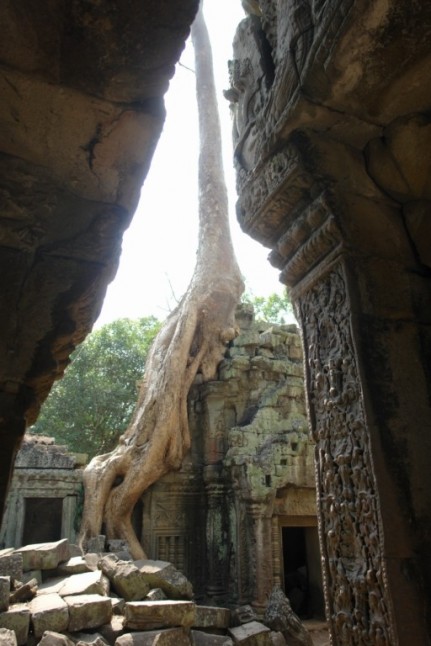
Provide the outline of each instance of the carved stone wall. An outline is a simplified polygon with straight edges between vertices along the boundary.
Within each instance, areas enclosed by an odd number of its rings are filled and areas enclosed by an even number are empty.
[[[303,383],[302,352],[296,326],[273,326],[254,321],[250,306],[240,306],[237,319],[242,331],[228,349],[219,367],[217,380],[193,386],[189,399],[189,412],[192,436],[192,449],[180,472],[160,479],[143,498],[143,546],[153,558],[167,558],[183,569],[193,582],[196,593],[202,598],[233,605],[252,604],[259,613],[263,611],[274,584],[284,585],[282,528],[286,525],[309,528],[311,535],[317,526],[314,475],[313,445],[308,438]],[[305,575],[316,587],[309,611],[317,613],[322,592],[319,553],[314,555],[319,565]]]
[[[262,19],[250,15],[239,27],[234,45],[229,97],[235,117],[234,144],[239,197],[236,213],[243,229],[271,249],[270,262],[280,269],[281,280],[290,286],[303,333],[310,432],[316,444],[319,526],[325,585],[326,608],[333,646],[429,643],[431,608],[430,588],[431,478],[426,457],[431,449],[430,371],[431,267],[428,241],[431,233],[431,220],[424,215],[430,205],[430,130],[431,86],[424,81],[430,62],[431,6],[392,0],[369,3],[361,0],[324,1],[260,0]]]

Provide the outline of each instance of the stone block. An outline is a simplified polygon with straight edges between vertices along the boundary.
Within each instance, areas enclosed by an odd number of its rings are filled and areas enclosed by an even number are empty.
[[[15,553],[14,548],[7,548],[0,551],[0,576],[9,576],[13,579],[20,581],[23,579],[23,559],[21,554]]]
[[[126,603],[125,610],[125,628],[135,630],[148,630],[170,626],[177,627],[191,627],[195,621],[196,611],[196,607],[193,602],[185,601],[175,601],[135,601]]]
[[[124,621],[124,617],[117,615],[113,615],[110,622],[99,627],[97,631],[110,645],[114,645],[117,638],[125,632],[123,628]]]
[[[228,631],[233,640],[234,644],[241,644],[244,646],[271,646],[271,632],[269,628],[263,624],[257,621],[252,621],[229,629]]]
[[[28,607],[23,604],[17,604],[11,607],[6,611],[0,614],[0,628],[5,628],[15,632],[17,642],[18,646],[22,646],[27,643],[30,624],[30,612]]]
[[[35,597],[38,589],[38,581],[34,578],[29,581],[16,588],[10,596],[10,603],[16,603],[29,601]]]
[[[196,605],[196,615],[193,627],[198,628],[208,628],[227,629],[231,624],[231,611],[226,608],[210,606],[204,606]]]
[[[167,598],[165,593],[159,588],[155,588],[151,590],[150,590],[146,598],[149,600],[153,601],[164,600]]]
[[[165,593],[169,599],[193,599],[193,589],[191,584],[185,576],[170,563],[165,561],[140,559],[134,563],[146,580],[150,588],[161,588]]]
[[[69,621],[69,613],[68,606],[64,600],[56,593],[52,593],[38,596],[30,602],[29,606],[33,631],[36,637],[41,637],[45,631],[57,632],[61,632],[67,629]]]
[[[105,552],[105,547],[106,535],[98,535],[98,536],[90,538],[87,543],[87,553],[95,553],[100,554]]]
[[[0,612],[3,612],[9,609],[9,601],[11,582],[9,576],[0,576]]]
[[[0,628],[0,644],[3,646],[17,646],[17,641],[15,633],[13,631],[6,628]]]
[[[132,563],[119,560],[113,553],[112,555],[107,555],[100,560],[99,566],[104,574],[108,577],[115,592],[127,601],[137,600],[141,600],[145,598],[150,590],[150,586],[146,579],[141,573],[137,566]]]
[[[109,592],[109,581],[99,569],[98,571],[72,575],[68,577],[55,578],[47,581],[40,586],[39,595],[56,593],[63,597],[72,595],[93,594],[99,594],[105,597]]]
[[[156,631],[147,631],[143,632],[127,633],[118,637],[115,643],[115,646],[154,646],[185,646],[191,646],[191,641],[187,631],[182,628],[173,628]]]
[[[257,621],[258,619],[257,615],[251,605],[243,605],[233,610],[232,614],[233,626],[239,625],[253,621]]]
[[[272,646],[286,646],[287,642],[284,636],[281,632],[275,631],[271,631],[271,640]]]
[[[60,564],[53,574],[56,576],[78,574],[88,572],[95,569],[89,567],[86,560],[82,555],[72,557],[68,560]]]
[[[77,646],[109,646],[109,642],[101,635],[97,633],[89,634],[76,633],[73,635],[73,639],[76,645]]]
[[[38,586],[42,584],[42,574],[41,570],[30,570],[30,571],[23,573],[23,575],[22,580],[21,578],[22,583],[28,583],[31,579],[36,579],[37,583]]]
[[[56,568],[60,562],[69,560],[69,545],[67,539],[63,539],[54,542],[29,545],[16,549],[15,554],[21,554],[23,561],[23,570],[27,571],[36,569],[47,570]]]
[[[67,636],[63,634],[58,633],[54,631],[46,631],[43,635],[42,639],[39,641],[38,646],[75,646],[75,642],[74,642]]]
[[[68,606],[69,610],[69,624],[68,631],[74,632],[98,627],[110,622],[112,614],[112,609],[111,600],[107,597],[95,594],[90,595],[77,595],[65,597],[64,599]]]
[[[191,640],[193,646],[232,646],[233,642],[231,638],[226,635],[213,634],[202,631],[196,630],[191,630]]]

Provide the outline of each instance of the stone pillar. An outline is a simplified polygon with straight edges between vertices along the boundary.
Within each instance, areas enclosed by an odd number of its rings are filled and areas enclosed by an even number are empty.
[[[271,515],[267,501],[256,501],[252,500],[247,502],[247,513],[251,519],[251,525],[253,529],[254,554],[250,554],[250,561],[254,563],[255,572],[254,597],[252,603],[253,607],[259,615],[263,615],[266,608],[269,596],[273,586],[272,551],[272,526]]]
[[[280,587],[282,586],[282,576],[281,553],[282,545],[281,547],[280,532],[280,528],[278,516],[274,515],[271,522],[271,531],[272,561],[273,585]]]
[[[221,467],[217,465],[204,466],[203,474],[207,499],[206,535],[207,561],[207,573],[206,592],[209,597],[215,600],[224,600],[228,593],[229,549],[229,540],[228,517],[226,502],[227,487],[223,476]]]
[[[63,500],[62,511],[62,516],[61,537],[68,538],[71,543],[74,543],[76,538],[76,533],[74,525],[76,506],[77,501],[76,496],[65,496]]]

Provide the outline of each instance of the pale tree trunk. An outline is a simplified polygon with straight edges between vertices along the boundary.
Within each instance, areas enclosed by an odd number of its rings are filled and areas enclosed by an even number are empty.
[[[187,408],[187,396],[197,373],[201,373],[204,380],[212,379],[225,350],[226,343],[234,338],[237,332],[234,313],[244,287],[234,253],[229,230],[227,194],[222,164],[221,137],[212,65],[211,48],[201,6],[192,29],[192,38],[195,50],[196,81],[200,135],[199,180],[199,236],[197,258],[193,277],[185,294],[156,337],[146,361],[145,374],[132,421],[115,449],[110,453],[93,458],[84,473],[85,499],[80,541],[84,549],[89,538],[100,534],[103,522],[107,537],[126,539],[133,558],[141,558],[145,555],[132,527],[131,516],[135,505],[146,489],[166,473],[179,468],[190,444]]]

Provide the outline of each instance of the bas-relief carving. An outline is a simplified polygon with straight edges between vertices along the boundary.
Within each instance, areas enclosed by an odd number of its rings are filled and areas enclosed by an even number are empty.
[[[382,559],[383,549],[380,512],[364,411],[364,405],[355,352],[350,329],[350,306],[347,294],[345,273],[341,264],[337,264],[303,295],[298,306],[298,313],[303,323],[304,343],[307,349],[307,374],[312,435],[316,443],[316,460],[318,495],[323,551],[325,584],[329,590],[327,601],[333,636],[337,645],[394,644],[394,639],[390,632],[390,610],[384,563]]]

